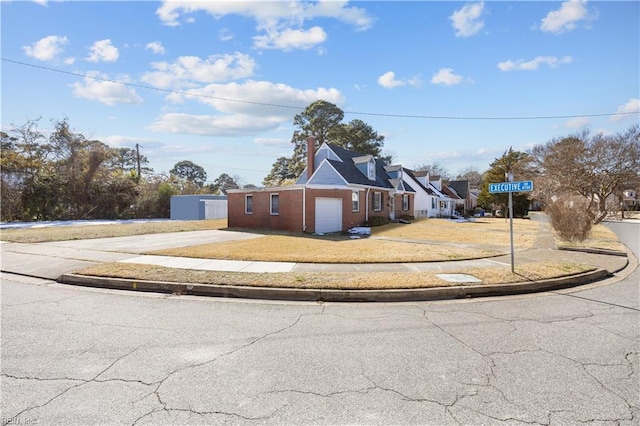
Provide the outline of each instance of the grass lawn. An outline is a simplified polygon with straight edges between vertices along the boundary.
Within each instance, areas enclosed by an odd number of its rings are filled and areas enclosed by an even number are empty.
[[[125,224],[46,227],[26,229],[4,229],[0,231],[0,240],[9,242],[28,243],[33,243],[57,241],[128,236],[163,233],[220,229],[227,228],[227,219],[212,220],[173,221]]]
[[[556,242],[557,246],[573,247],[578,248],[592,248],[626,252],[625,247],[619,240],[616,234],[611,230],[602,224],[598,224],[592,228],[589,238],[581,242],[570,242],[562,240],[556,234]]]
[[[442,219],[422,219],[409,224],[392,224],[372,228],[372,238],[353,239],[348,236],[320,236],[272,231],[264,231],[265,237],[258,239],[199,245],[149,252],[156,255],[234,260],[301,262],[306,263],[384,263],[441,261],[471,259],[491,257],[506,253],[509,248],[509,224],[502,219],[490,219],[473,222],[458,222]],[[538,232],[538,223],[527,220],[516,220],[514,226],[514,244],[520,248],[532,248]],[[477,246],[487,244],[492,247]]]
[[[100,264],[77,272],[81,274],[107,277],[157,281],[244,286],[271,287],[308,289],[390,289],[443,287],[461,285],[443,280],[436,276],[436,272],[379,272],[357,273],[254,273],[197,271],[169,268],[159,266],[122,263]],[[593,270],[593,267],[576,264],[557,262],[522,263],[516,267],[516,274],[511,273],[509,265],[488,268],[454,271],[447,271],[447,273],[466,273],[481,279],[483,284],[492,284],[496,285],[566,276]]]

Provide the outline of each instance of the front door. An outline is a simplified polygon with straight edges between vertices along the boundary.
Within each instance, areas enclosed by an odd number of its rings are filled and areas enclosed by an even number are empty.
[[[390,195],[390,202],[389,200],[390,206],[390,218],[391,220],[395,220],[395,195]]]

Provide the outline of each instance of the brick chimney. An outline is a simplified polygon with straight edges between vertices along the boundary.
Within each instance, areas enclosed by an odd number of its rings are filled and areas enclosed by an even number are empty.
[[[315,170],[315,148],[316,138],[313,136],[309,136],[307,139],[307,179],[309,179]]]

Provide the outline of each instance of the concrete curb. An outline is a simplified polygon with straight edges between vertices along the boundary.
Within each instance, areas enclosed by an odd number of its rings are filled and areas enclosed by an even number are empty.
[[[623,257],[628,256],[627,252],[615,250],[602,249],[588,248],[584,248],[565,246],[557,246],[557,250],[570,251],[580,252],[585,253],[606,255]]]
[[[358,302],[404,302],[455,299],[478,297],[500,296],[556,290],[587,284],[606,278],[610,274],[605,268],[565,277],[546,280],[496,285],[476,285],[413,289],[381,290],[345,290],[323,289],[298,289],[192,284],[96,277],[73,274],[65,274],[58,278],[58,282],[65,284],[113,289],[218,297],[295,301]]]

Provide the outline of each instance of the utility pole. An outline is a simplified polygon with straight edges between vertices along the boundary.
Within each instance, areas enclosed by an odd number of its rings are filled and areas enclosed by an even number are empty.
[[[137,171],[138,179],[140,179],[141,175],[141,171],[140,156],[139,149],[140,147],[138,143],[136,143],[137,162]]]

